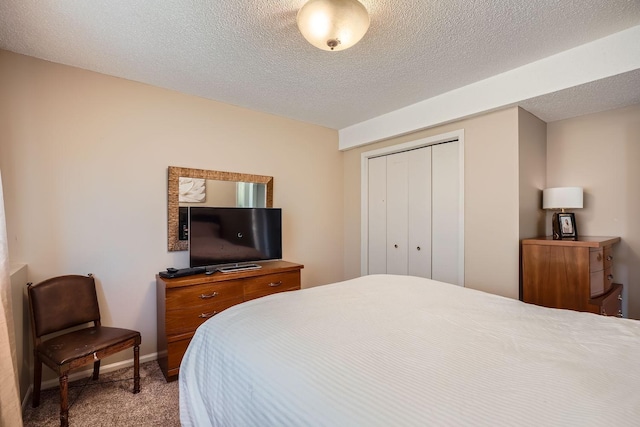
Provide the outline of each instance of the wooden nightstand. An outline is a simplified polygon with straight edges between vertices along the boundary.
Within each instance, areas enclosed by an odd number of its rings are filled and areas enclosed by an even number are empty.
[[[570,309],[608,315],[621,316],[622,285],[614,282],[612,270],[613,260],[612,246],[620,241],[620,237],[580,237],[577,241],[567,240],[554,240],[549,236],[522,240],[522,284],[521,301],[548,307]]]

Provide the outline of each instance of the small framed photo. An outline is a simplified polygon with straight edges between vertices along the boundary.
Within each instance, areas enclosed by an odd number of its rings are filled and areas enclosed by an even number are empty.
[[[558,232],[560,239],[566,239],[568,238],[577,239],[578,235],[574,213],[557,213],[557,226]]]

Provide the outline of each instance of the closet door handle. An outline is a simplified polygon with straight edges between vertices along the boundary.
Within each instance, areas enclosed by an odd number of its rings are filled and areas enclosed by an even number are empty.
[[[398,245],[396,244],[395,243],[394,248],[398,248]]]
[[[421,249],[420,245],[419,247],[418,245],[417,250],[420,251]]]

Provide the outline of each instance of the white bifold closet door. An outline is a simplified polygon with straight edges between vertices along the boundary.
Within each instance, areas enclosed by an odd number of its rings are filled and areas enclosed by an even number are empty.
[[[458,284],[459,195],[458,146],[456,141],[368,159],[368,274],[384,273],[420,276]]]

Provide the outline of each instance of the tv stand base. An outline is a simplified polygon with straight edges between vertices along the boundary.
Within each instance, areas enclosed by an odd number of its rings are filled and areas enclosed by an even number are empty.
[[[256,270],[262,268],[260,265],[256,264],[235,264],[237,265],[224,266],[216,268],[215,270],[220,272],[223,273],[230,273],[251,270]]]
[[[156,274],[157,316],[157,346],[158,362],[165,378],[169,381],[177,379],[182,358],[196,329],[209,318],[230,307],[246,301],[280,292],[301,289],[301,270],[304,265],[283,261],[257,262],[262,268],[253,270],[235,271],[234,274],[208,273],[176,278],[166,278]],[[223,266],[233,266],[233,264],[227,264]]]

